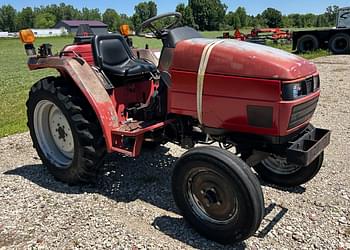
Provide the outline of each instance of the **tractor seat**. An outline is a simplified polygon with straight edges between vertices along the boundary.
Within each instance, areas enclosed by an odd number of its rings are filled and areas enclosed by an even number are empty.
[[[157,67],[153,64],[149,62],[142,60],[136,59],[130,48],[126,42],[123,36],[116,34],[109,34],[107,35],[99,35],[95,36],[92,40],[92,48],[95,64],[98,67],[113,81],[117,79],[116,81],[121,81],[126,82],[126,81],[142,79],[147,77],[149,78],[151,73],[157,73]]]

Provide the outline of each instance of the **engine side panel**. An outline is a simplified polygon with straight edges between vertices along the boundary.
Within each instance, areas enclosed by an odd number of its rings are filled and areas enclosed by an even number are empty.
[[[230,76],[220,76],[207,74],[205,78],[203,100],[203,122],[207,127],[220,128],[231,131],[235,131],[261,133],[278,134],[278,127],[279,123],[278,116],[279,112],[278,107],[278,103],[280,100],[280,86],[279,81],[273,80],[262,80]],[[169,92],[169,103],[170,113],[174,113],[178,114],[191,116],[197,118],[197,106],[196,102],[197,94],[197,87],[195,83],[197,78],[197,74],[193,72],[188,72],[172,70],[171,73],[173,82],[171,90]],[[252,106],[273,107],[272,127],[268,128],[258,129],[259,128],[249,126],[247,114],[247,106]]]
[[[291,128],[289,126],[290,121],[294,107],[318,97],[321,91],[319,91],[300,99],[292,101],[281,101],[281,82],[277,80],[270,80],[218,75],[206,74],[204,83],[203,102],[203,123],[206,127],[217,128],[233,132],[251,133],[255,134],[277,136],[285,136],[307,125],[313,113],[296,126]],[[195,83],[197,78],[197,73],[173,70],[171,72],[173,82],[172,87],[169,92],[168,104],[170,113],[191,116],[197,118],[197,87]]]

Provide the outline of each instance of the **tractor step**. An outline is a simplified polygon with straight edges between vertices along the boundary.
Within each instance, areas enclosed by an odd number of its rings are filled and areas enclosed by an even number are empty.
[[[139,155],[144,137],[145,132],[151,132],[164,127],[168,124],[174,120],[167,120],[160,122],[154,122],[134,121],[128,122],[122,125],[117,129],[112,131],[113,144],[112,151],[120,153],[127,155],[131,157],[135,157]]]
[[[169,121],[155,122],[134,121],[130,122],[129,122],[122,125],[117,129],[112,131],[112,134],[121,135],[123,136],[134,137],[144,133],[158,129],[163,127],[169,123]]]

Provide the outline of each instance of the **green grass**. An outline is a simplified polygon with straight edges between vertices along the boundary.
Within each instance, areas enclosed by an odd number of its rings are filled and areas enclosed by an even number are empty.
[[[27,99],[29,89],[35,82],[44,77],[57,74],[55,70],[46,70],[30,71],[27,67],[27,58],[23,46],[18,39],[0,39],[0,137],[20,132],[26,131],[26,110],[25,103]],[[54,38],[38,38],[35,44],[50,43],[53,45],[53,51],[57,52],[67,44],[72,43],[72,37],[56,37]],[[141,48],[148,44],[150,48],[161,48],[161,41],[154,39],[149,39],[138,37],[133,37],[134,46]],[[328,52],[320,50],[315,52],[302,55],[304,57],[308,59],[328,55]],[[204,37],[214,38],[222,35],[222,31],[216,32],[203,32]],[[291,51],[290,45],[270,45],[287,51]],[[248,33],[248,31],[242,30],[243,33]]]
[[[29,90],[33,83],[46,76],[56,74],[56,71],[52,70],[29,71],[27,64],[27,58],[23,46],[18,39],[0,39],[0,108],[0,137],[19,132],[26,131],[27,127],[26,128],[25,102],[27,98]],[[38,43],[48,42],[54,45],[54,48],[61,48],[66,44],[71,41],[71,38],[63,37],[53,38],[38,39]]]
[[[162,47],[162,45],[161,41],[157,39],[146,38],[134,36],[132,38],[134,47],[139,48],[144,48],[147,43],[151,49],[158,49]]]
[[[320,49],[315,51],[299,54],[297,55],[300,56],[304,58],[309,60],[314,59],[320,57],[331,55],[331,54],[329,51]],[[292,53],[292,48],[290,44],[274,44],[272,41],[266,44],[275,48],[279,49]]]

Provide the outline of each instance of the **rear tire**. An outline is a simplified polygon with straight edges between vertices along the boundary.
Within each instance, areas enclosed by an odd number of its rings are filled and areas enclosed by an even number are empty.
[[[302,35],[298,40],[297,44],[297,48],[298,52],[303,53],[310,51],[313,51],[319,49],[319,42],[316,36],[312,35]]]
[[[349,54],[350,52],[350,37],[348,34],[342,33],[337,33],[339,34],[336,34],[330,39],[329,44],[329,48],[333,54]]]
[[[287,163],[286,159],[282,157],[270,156],[254,167],[254,168],[259,175],[264,181],[284,187],[289,187],[298,186],[307,182],[313,178],[319,171],[323,162],[324,154],[323,152],[308,166],[303,166]]]
[[[223,244],[243,241],[255,233],[260,224],[264,214],[264,200],[262,191],[258,180],[249,167],[243,161],[233,154],[225,150],[215,147],[198,147],[189,150],[176,162],[172,178],[172,187],[174,199],[180,211],[188,222],[201,234],[208,238]]]
[[[44,165],[46,165],[53,176],[62,181],[71,184],[94,181],[98,168],[101,164],[106,151],[102,132],[94,112],[73,84],[68,84],[61,78],[48,77],[41,80],[34,84],[30,91],[27,103],[27,109],[28,125],[34,148],[35,148]]]

